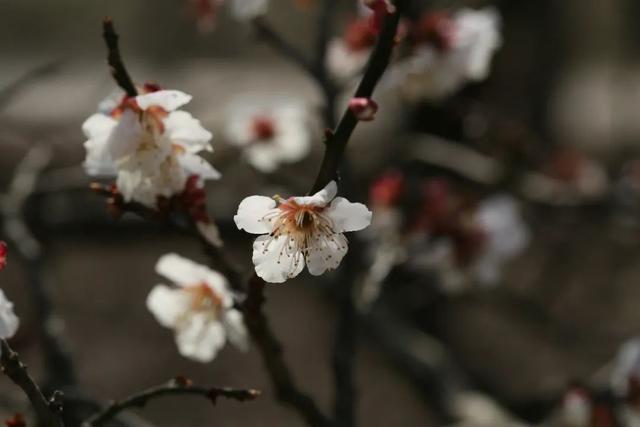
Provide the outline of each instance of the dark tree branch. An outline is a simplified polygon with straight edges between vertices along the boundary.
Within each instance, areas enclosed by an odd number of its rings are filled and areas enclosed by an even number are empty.
[[[312,76],[317,76],[317,71],[313,62],[307,58],[306,58],[304,54],[288,42],[266,23],[263,18],[259,17],[253,20],[253,24],[254,28],[263,41],[264,41],[283,56],[301,68]]]
[[[49,400],[43,395],[40,389],[28,373],[26,367],[20,360],[17,353],[13,351],[5,340],[0,340],[0,352],[1,350],[0,362],[4,374],[12,380],[15,384],[21,388],[31,403],[33,407],[40,426],[45,427],[64,427],[60,417],[57,411],[61,403],[57,400],[60,396],[59,394],[54,394],[53,398]]]
[[[249,283],[247,298],[243,305],[246,326],[259,349],[264,363],[271,380],[277,399],[290,406],[300,414],[311,427],[325,427],[331,425],[331,421],[321,412],[312,398],[308,395],[299,390],[287,365],[284,360],[282,346],[275,336],[262,309],[264,301],[264,290],[265,282],[254,274]]]
[[[165,384],[147,389],[141,392],[132,395],[118,402],[114,402],[109,405],[103,410],[95,414],[83,423],[83,427],[94,427],[101,426],[113,418],[119,413],[127,409],[135,407],[143,407],[150,401],[165,396],[187,395],[200,396],[215,404],[219,397],[236,400],[241,402],[257,398],[262,392],[252,389],[240,389],[196,386],[190,384],[184,380],[172,380]]]
[[[362,79],[353,97],[371,97],[376,86],[390,62],[391,54],[395,45],[395,38],[400,16],[400,4],[398,4],[396,13],[389,15],[386,19],[377,44],[372,53],[367,65]],[[316,180],[310,192],[312,194],[324,188],[328,183],[336,178],[338,168],[343,157],[346,146],[358,122],[357,118],[351,110],[347,108],[338,125],[332,135],[327,136],[325,143],[326,147],[325,154]]]
[[[51,150],[43,145],[38,145],[29,150],[17,167],[7,193],[0,197],[0,213],[3,225],[2,231],[24,264],[28,277],[29,292],[34,304],[39,333],[43,344],[44,359],[47,375],[46,388],[62,388],[74,385],[76,381],[75,369],[64,338],[64,323],[57,315],[49,292],[42,246],[32,233],[25,219],[25,205],[35,190],[38,179],[43,169],[49,164],[51,157]]]
[[[53,61],[38,66],[30,70],[23,74],[15,80],[4,87],[0,89],[0,109],[4,108],[19,92],[30,84],[42,78],[55,73],[59,70],[61,61]]]
[[[111,74],[118,85],[128,96],[133,97],[137,96],[138,92],[124,65],[119,49],[118,41],[119,37],[114,28],[113,23],[111,18],[108,17],[103,20],[103,37],[108,49],[108,55],[107,60],[110,67]]]

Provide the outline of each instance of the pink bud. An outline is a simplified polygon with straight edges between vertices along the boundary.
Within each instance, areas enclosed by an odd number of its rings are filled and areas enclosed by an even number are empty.
[[[372,31],[376,34],[380,32],[382,28],[385,19],[387,15],[395,13],[396,9],[394,5],[388,0],[364,0],[364,5],[371,9],[373,12],[370,23]]]
[[[7,249],[7,245],[4,241],[0,241],[0,270],[2,270],[6,265],[6,259],[8,250]]]
[[[357,98],[352,98],[349,103],[349,108],[354,114],[358,120],[365,121],[371,121],[374,119],[375,115],[378,110],[378,104],[370,98],[359,97]]]

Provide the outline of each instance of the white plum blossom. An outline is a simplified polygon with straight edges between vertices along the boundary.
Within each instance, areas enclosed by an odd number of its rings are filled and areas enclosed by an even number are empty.
[[[530,238],[530,233],[520,214],[517,203],[512,197],[504,195],[497,195],[482,202],[475,216],[475,221],[483,232],[485,237],[484,247],[473,267],[475,278],[482,284],[493,284],[500,280],[502,265],[510,259],[521,253],[527,246]]]
[[[327,51],[327,66],[332,76],[340,80],[344,80],[355,78],[364,68],[376,41],[377,36],[368,18],[356,18],[348,24],[342,37],[336,38],[329,43]]]
[[[226,131],[226,137],[229,143],[242,148],[245,157],[250,164],[261,172],[268,173],[275,171],[281,163],[291,163],[301,160],[309,153],[311,146],[311,134],[308,113],[302,104],[288,100],[253,100],[248,97],[240,97],[229,110]]]
[[[348,250],[348,242],[343,233],[361,230],[369,226],[371,222],[372,214],[364,204],[352,203],[341,197],[336,197],[337,187],[335,181],[331,181],[325,188],[311,196],[283,198],[277,197],[251,196],[244,199],[240,204],[234,220],[238,228],[259,236],[253,244],[253,261],[257,275],[267,282],[281,283],[298,275],[306,265],[311,275],[320,275],[329,270],[336,269]]]
[[[83,130],[88,140],[84,143],[87,153],[84,165],[87,173],[94,176],[117,176],[116,185],[126,202],[135,201],[154,208],[158,196],[169,197],[182,192],[189,176],[196,175],[201,179],[218,179],[221,175],[197,153],[204,151],[213,151],[210,144],[211,134],[201,126],[200,122],[188,113],[177,109],[190,101],[191,96],[177,90],[158,90],[133,97],[125,97],[119,105],[107,111],[114,104],[109,99],[101,104],[102,111],[91,116],[83,123]]]
[[[201,362],[212,361],[227,339],[241,350],[246,350],[248,346],[247,333],[241,312],[234,307],[234,300],[225,277],[219,273],[175,254],[167,254],[160,258],[156,266],[156,271],[173,282],[177,286],[171,287],[161,284],[154,286],[147,299],[147,307],[161,325],[175,330],[176,343],[182,356]]]
[[[438,100],[451,94],[468,82],[485,80],[489,73],[491,58],[502,42],[499,30],[500,18],[496,10],[492,8],[477,10],[463,8],[448,18],[451,22],[445,26],[446,30],[440,29],[447,34],[439,34],[432,37],[428,35],[425,41],[417,46],[415,52],[407,59],[397,64],[390,74],[389,79],[392,85],[399,85],[403,93],[410,99],[423,99]],[[434,39],[439,41],[434,44]]]
[[[233,17],[240,21],[250,21],[266,14],[269,4],[269,0],[232,0],[230,6],[230,10]]]
[[[522,252],[529,242],[530,233],[520,214],[516,201],[508,195],[496,195],[482,202],[471,216],[465,226],[465,230],[460,232],[457,239],[447,235],[437,236],[435,240],[425,245],[424,239],[418,238],[414,245],[418,247],[414,250],[418,255],[413,257],[411,263],[417,267],[436,270],[439,274],[441,287],[445,292],[454,293],[465,291],[473,282],[483,286],[492,286],[500,282],[503,265]],[[466,254],[462,260],[460,254]]]
[[[18,328],[19,324],[19,319],[15,314],[13,310],[13,303],[7,299],[7,298],[1,288],[0,291],[0,339],[7,339],[12,337],[16,332]]]

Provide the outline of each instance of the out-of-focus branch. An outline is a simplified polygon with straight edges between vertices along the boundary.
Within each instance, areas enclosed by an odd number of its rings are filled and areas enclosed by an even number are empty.
[[[5,340],[0,340],[0,347],[1,351],[0,362],[4,374],[12,380],[16,385],[20,387],[28,398],[32,405],[40,425],[44,427],[62,427],[64,426],[58,413],[60,407],[59,394],[54,394],[53,398],[48,400],[42,393],[40,389],[28,373],[26,367],[20,360],[17,353],[13,351]]]
[[[137,96],[138,92],[129,74],[124,65],[119,49],[118,41],[119,37],[114,28],[113,23],[111,18],[108,17],[103,20],[103,37],[108,49],[108,55],[107,59],[109,64],[112,76],[120,88],[123,89],[128,96],[133,97]]]
[[[3,223],[3,232],[12,247],[16,248],[17,252],[25,266],[29,288],[34,304],[36,316],[36,322],[41,328],[40,333],[43,344],[45,364],[48,376],[46,386],[53,388],[59,388],[74,385],[77,381],[74,367],[63,337],[64,323],[55,313],[52,301],[47,288],[45,269],[41,245],[31,232],[24,218],[24,208],[25,204],[35,190],[38,179],[43,169],[49,164],[51,157],[50,147],[39,145],[31,149],[17,167],[7,193],[0,198],[0,213]]]
[[[12,82],[0,89],[0,109],[4,108],[19,92],[30,84],[41,78],[48,76],[55,73],[59,70],[61,61],[52,61],[38,66],[24,73]]]
[[[271,380],[277,399],[284,403],[289,405],[301,415],[311,427],[325,427],[331,425],[330,421],[320,410],[312,398],[300,390],[295,383],[291,372],[283,359],[282,346],[273,333],[262,309],[264,301],[264,290],[265,282],[255,275],[250,279],[247,297],[243,305],[246,325],[259,350]]]
[[[362,79],[353,97],[370,98],[378,82],[389,64],[392,51],[395,45],[395,38],[400,16],[401,4],[397,4],[397,12],[389,15],[386,19],[377,44],[370,57]],[[328,183],[336,178],[337,172],[347,144],[358,122],[356,116],[350,109],[346,109],[338,125],[333,133],[327,136],[325,141],[326,147],[324,157],[316,180],[310,192],[312,194],[324,188]]]
[[[278,52],[285,58],[289,60],[304,70],[310,75],[314,76],[318,73],[313,62],[307,58],[304,54],[287,41],[279,34],[262,18],[259,17],[253,20],[253,24],[254,28],[261,39]]]
[[[507,172],[506,167],[496,160],[461,144],[431,135],[410,135],[411,142],[407,155],[412,159],[449,170],[466,179],[490,187],[499,185]],[[518,184],[513,190],[522,198],[529,201],[555,206],[577,206],[602,202],[609,197],[611,188],[604,184],[599,188],[599,192],[591,195],[582,194],[571,184],[552,177],[539,172],[525,171],[520,171]]]
[[[83,427],[94,427],[101,426],[113,418],[119,413],[125,410],[135,407],[143,407],[150,401],[165,396],[174,396],[185,395],[200,396],[215,404],[220,397],[240,401],[252,400],[260,396],[261,392],[253,389],[241,389],[195,386],[190,384],[186,380],[172,380],[165,384],[147,389],[138,393],[132,395],[118,402],[111,403],[103,410],[97,413],[88,419],[83,423]]]

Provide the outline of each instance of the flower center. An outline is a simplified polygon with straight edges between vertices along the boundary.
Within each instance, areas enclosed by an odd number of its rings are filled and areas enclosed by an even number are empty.
[[[190,294],[191,298],[191,310],[195,312],[212,312],[216,318],[222,309],[222,298],[217,294],[205,283],[201,283],[194,286],[185,287],[184,290]]]
[[[276,131],[274,122],[271,118],[264,116],[258,116],[253,119],[252,125],[252,129],[255,141],[260,142],[265,142],[272,139],[275,135]]]
[[[347,241],[343,235],[334,231],[332,222],[324,213],[324,206],[299,204],[294,198],[283,200],[276,198],[279,203],[278,207],[267,214],[260,220],[272,224],[272,230],[268,238],[263,244],[263,253],[267,253],[271,245],[284,239],[278,253],[277,264],[288,262],[289,277],[293,276],[300,263],[305,261],[313,252],[321,252],[327,261],[332,257],[331,252],[335,249],[346,249]]]
[[[432,13],[425,16],[419,21],[415,34],[416,43],[427,43],[433,46],[441,53],[447,52],[453,46],[455,35],[455,26],[453,21],[449,15],[445,13]]]

